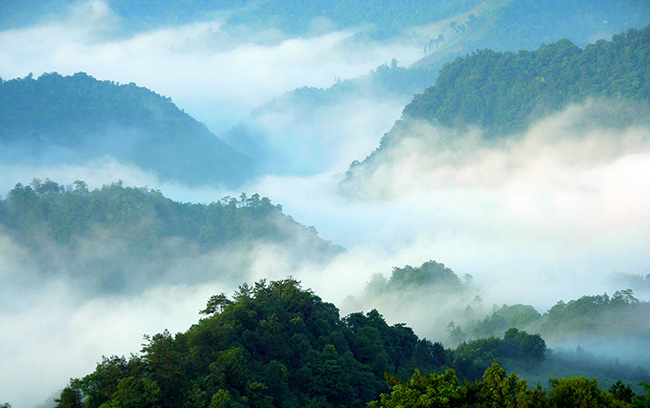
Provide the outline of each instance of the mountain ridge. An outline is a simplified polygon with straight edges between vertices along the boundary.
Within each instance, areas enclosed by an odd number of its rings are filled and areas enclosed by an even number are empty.
[[[35,80],[31,74],[25,77],[0,82],[0,142],[6,150],[2,155],[5,162],[82,162],[108,155],[122,162],[130,163],[155,173],[163,179],[187,182],[192,185],[213,184],[231,187],[240,185],[254,175],[255,163],[248,157],[232,148],[209,131],[207,127],[179,108],[168,98],[132,83],[122,85],[111,81],[100,81],[85,73],[80,72],[70,76],[62,76],[57,73],[44,74]]]

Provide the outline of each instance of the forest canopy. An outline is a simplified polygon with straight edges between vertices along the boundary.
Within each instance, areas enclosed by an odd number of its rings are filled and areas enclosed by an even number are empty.
[[[404,109],[403,116],[418,119],[422,119],[450,127],[458,125],[477,125],[486,129],[490,135],[501,135],[523,130],[533,118],[538,118],[547,113],[557,111],[572,103],[583,102],[587,97],[619,98],[646,102],[650,101],[650,25],[642,30],[630,29],[625,33],[614,36],[611,41],[601,40],[582,49],[566,39],[546,45],[532,51],[506,52],[496,52],[488,49],[480,50],[459,58],[443,67],[434,85],[415,97]]]
[[[230,299],[224,294],[212,296],[202,314],[207,315],[183,333],[172,334],[167,331],[146,337],[141,352],[130,357],[105,357],[93,373],[78,379],[72,379],[59,398],[57,407],[84,407],[88,408],[133,406],[184,407],[360,407],[368,403],[368,407],[429,406],[524,406],[533,407],[576,406],[577,401],[599,401],[597,406],[628,407],[647,400],[647,395],[636,396],[628,386],[620,382],[609,391],[599,390],[597,381],[580,377],[552,379],[547,392],[540,384],[532,390],[514,374],[508,375],[495,360],[505,356],[535,364],[541,363],[547,353],[542,337],[514,329],[508,330],[503,339],[491,338],[463,344],[456,350],[444,349],[441,344],[421,339],[405,324],[389,325],[375,309],[367,313],[357,312],[341,318],[337,307],[324,301],[310,290],[303,289],[297,280],[290,277],[279,281],[260,280],[253,285],[242,284]],[[457,376],[474,381],[461,385]]]

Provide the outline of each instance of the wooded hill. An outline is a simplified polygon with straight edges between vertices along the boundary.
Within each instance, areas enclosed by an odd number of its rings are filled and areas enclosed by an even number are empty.
[[[462,136],[469,126],[479,127],[485,139],[504,138],[520,134],[536,121],[569,106],[595,99],[602,105],[608,104],[611,108],[592,116],[593,124],[616,128],[650,123],[650,25],[641,30],[633,29],[613,37],[611,41],[601,40],[582,49],[567,40],[545,45],[533,51],[501,52],[482,50],[460,57],[443,67],[434,85],[415,97],[403,110],[402,118],[382,137],[379,147],[362,162],[355,161],[350,167],[345,179],[348,183],[357,177],[361,184],[364,176],[371,175],[376,167],[382,164],[382,158],[390,158],[391,148],[410,138],[420,137],[414,129],[420,120],[452,130],[450,134]]]
[[[212,134],[205,126],[177,107],[171,100],[132,83],[123,85],[110,81],[99,81],[83,72],[64,77],[56,73],[48,73],[36,79],[31,76],[7,81],[0,80],[0,158],[6,163],[81,163],[104,156],[111,156],[123,163],[133,164],[155,173],[163,179],[179,181],[195,185],[223,185],[232,187],[240,185],[254,173],[254,162],[232,148]]]
[[[284,214],[280,205],[275,205],[266,197],[242,194],[240,198],[226,197],[209,204],[197,204],[177,202],[163,196],[160,191],[144,188],[124,187],[120,181],[91,191],[82,180],[66,187],[48,179],[42,180],[35,179],[30,185],[17,184],[0,203],[0,232],[29,251],[31,260],[42,265],[40,272],[46,276],[66,274],[75,281],[85,281],[87,289],[112,292],[150,287],[165,280],[165,272],[178,261],[184,274],[176,278],[186,283],[208,280],[226,280],[231,272],[236,274],[237,282],[242,280],[249,257],[244,256],[229,269],[228,262],[216,263],[216,258],[202,267],[192,263],[202,257],[220,251],[227,253],[232,263],[237,253],[252,250],[257,246],[270,245],[294,254],[297,260],[324,261],[343,249],[318,238],[314,228],[305,227]]]
[[[507,52],[496,52],[489,50],[480,50],[459,58],[443,67],[434,85],[415,97],[403,110],[404,118],[423,119],[446,126],[477,125],[486,129],[492,136],[503,135],[524,129],[530,121],[550,112],[558,111],[569,104],[581,102],[590,97],[619,98],[650,102],[650,26],[641,30],[631,29],[624,33],[613,37],[611,41],[600,40],[581,49],[568,40],[561,40],[533,51]]]
[[[470,342],[454,351],[445,349],[438,343],[419,338],[404,324],[388,325],[376,309],[366,313],[357,312],[341,318],[336,307],[324,301],[293,278],[278,281],[259,281],[252,286],[243,283],[230,300],[224,293],[211,297],[202,313],[207,316],[183,333],[172,334],[166,331],[152,336],[146,336],[140,356],[104,358],[93,373],[79,379],[72,379],[61,395],[56,407],[198,407],[202,408],[231,407],[360,407],[385,395],[369,407],[426,406],[526,406],[530,407],[579,406],[579,401],[595,401],[610,407],[629,407],[634,395],[629,386],[619,383],[608,392],[599,390],[596,380],[588,380],[583,377],[551,380],[549,394],[540,386],[529,390],[525,381],[507,373],[491,358],[504,353],[534,365],[545,360],[546,346],[541,336],[510,329],[503,339],[488,339],[493,354],[477,355],[480,349]],[[462,378],[478,380],[459,385],[457,375]],[[432,374],[422,376],[416,368]],[[643,403],[648,397],[642,396],[636,399]],[[384,377],[392,387],[390,391]]]

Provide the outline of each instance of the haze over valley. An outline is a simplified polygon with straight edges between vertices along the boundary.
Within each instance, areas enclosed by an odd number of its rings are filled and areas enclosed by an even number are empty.
[[[16,0],[0,4],[0,371],[0,402],[15,407],[54,407],[71,378],[84,379],[107,356],[154,355],[145,348],[167,339],[227,366],[232,348],[244,348],[251,378],[239,381],[206,379],[195,374],[211,365],[201,360],[178,390],[159,381],[167,404],[187,402],[191,391],[231,397],[239,404],[257,404],[249,381],[270,384],[270,360],[283,365],[287,391],[260,391],[271,406],[362,406],[387,390],[382,369],[407,380],[418,366],[428,372],[453,368],[460,378],[479,379],[493,361],[548,389],[548,377],[595,376],[604,391],[620,379],[641,396],[650,371],[650,104],[650,6],[646,1],[572,2],[561,5],[523,0],[368,2],[312,2],[60,0],[49,2]],[[253,351],[246,345],[266,343],[239,334],[235,343],[219,339],[225,351],[206,351],[206,336],[250,305],[266,323],[274,313],[285,329],[277,342],[298,345],[288,322],[319,316],[319,321],[296,330],[323,359],[333,346],[348,365],[364,375],[369,388],[350,380],[353,391],[313,394],[292,368],[308,366],[314,379],[320,370],[302,361],[282,361],[282,351]],[[515,343],[546,341],[539,352],[477,354],[491,339],[502,350]],[[266,294],[292,292],[303,309],[273,309]],[[392,335],[412,339],[414,354],[396,356]],[[108,406],[110,397],[85,396],[85,406]],[[359,344],[373,344],[384,338],[386,356]],[[212,307],[205,302],[222,292],[231,300]],[[138,378],[134,359],[125,378]]]

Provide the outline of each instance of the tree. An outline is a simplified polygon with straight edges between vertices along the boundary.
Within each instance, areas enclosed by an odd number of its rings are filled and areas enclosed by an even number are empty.
[[[242,404],[236,401],[232,396],[228,390],[221,389],[213,395],[209,408],[245,408]]]
[[[146,378],[137,379],[131,376],[120,381],[116,392],[114,393],[109,401],[99,408],[148,408],[161,406],[161,391],[156,382]]]
[[[632,403],[632,400],[635,395],[630,386],[624,384],[621,380],[617,380],[617,382],[610,387],[609,392],[616,398],[621,401],[628,403]]]
[[[59,398],[54,400],[56,403],[55,408],[82,408],[82,398],[80,390],[69,385],[62,390]]]
[[[638,384],[640,386],[645,389],[646,393],[643,395],[637,395],[633,397],[632,403],[634,407],[641,407],[646,408],[650,407],[650,384],[644,381]]]
[[[224,292],[220,294],[211,296],[206,305],[206,308],[200,311],[199,314],[212,315],[222,313],[224,308],[228,305],[232,303],[227,297]]]
[[[373,401],[367,404],[367,408],[400,408],[404,407],[415,408],[428,408],[459,407],[463,406],[463,402],[457,378],[453,370],[448,370],[442,374],[433,373],[423,375],[416,369],[410,380],[404,383],[389,375],[386,376],[387,381],[391,384],[391,394],[381,394],[379,401]]]
[[[509,377],[506,373],[504,369],[495,362],[493,362],[490,368],[486,370],[483,376],[483,381],[479,388],[479,399],[478,407],[518,408],[528,399],[527,387],[527,383],[525,379],[519,379],[514,372]]]
[[[562,379],[552,378],[549,381],[551,388],[549,392],[549,400],[551,404],[557,408],[598,408],[602,407],[623,408],[629,405],[617,399],[611,393],[599,390],[596,378],[590,380],[581,375],[581,377],[563,378]]]

